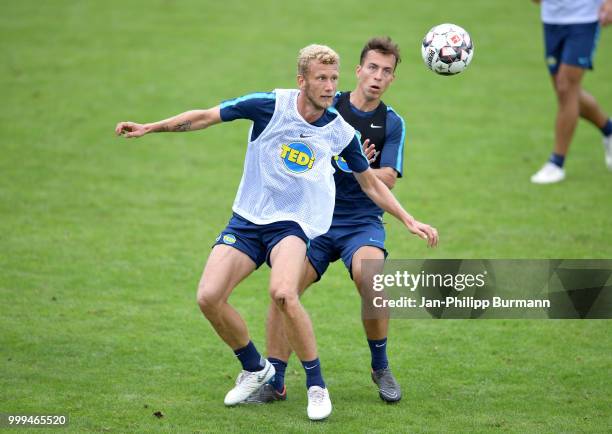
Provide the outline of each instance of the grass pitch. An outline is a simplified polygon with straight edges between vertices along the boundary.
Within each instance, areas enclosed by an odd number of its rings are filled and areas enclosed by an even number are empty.
[[[191,108],[205,108],[246,93],[294,86],[297,50],[313,41],[330,45],[342,55],[341,89],[352,89],[359,50],[370,35],[389,34],[402,46],[403,60],[385,101],[406,118],[405,176],[393,191],[413,215],[438,227],[442,238],[438,250],[430,250],[388,217],[388,248],[393,258],[612,258],[612,174],[605,170],[599,132],[581,122],[567,162],[567,181],[548,187],[530,185],[529,177],[545,161],[551,149],[555,101],[544,63],[538,9],[529,2],[362,2],[184,1],[37,2],[27,0],[6,4],[0,19],[2,105],[0,109],[0,413],[69,413],[72,432],[217,432],[221,431],[408,432],[602,432],[612,429],[610,321],[393,321],[389,341],[390,361],[406,396],[398,406],[383,405],[369,379],[369,354],[359,319],[359,301],[343,267],[337,263],[303,299],[315,325],[323,367],[335,408],[329,421],[314,424],[307,420],[303,372],[293,357],[287,375],[289,401],[278,405],[225,408],[222,401],[240,367],[198,311],[194,292],[211,243],[227,222],[242,169],[248,122],[234,122],[199,133],[151,135],[133,142],[112,137],[117,120],[154,121]],[[466,27],[475,42],[475,57],[468,71],[456,77],[437,77],[421,64],[419,42],[430,26],[449,21]],[[254,341],[262,351],[268,270],[261,269],[236,290],[232,300],[249,324]],[[612,29],[603,30],[594,73],[588,74],[584,85],[611,111]]]

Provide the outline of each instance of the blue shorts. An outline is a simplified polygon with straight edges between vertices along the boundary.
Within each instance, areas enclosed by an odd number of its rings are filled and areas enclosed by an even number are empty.
[[[282,221],[264,225],[257,225],[247,220],[234,212],[229,223],[216,239],[213,246],[223,244],[231,246],[244,253],[252,259],[258,269],[265,261],[270,267],[270,254],[275,245],[283,239],[291,235],[296,236],[304,241],[308,247],[309,240],[302,229],[296,222],[290,221]]]
[[[545,50],[546,60],[549,71],[553,75],[557,73],[559,68],[562,63],[569,65],[577,66],[586,69],[593,69],[593,59],[599,36],[600,30],[599,22],[597,22],[582,24],[548,24],[544,23],[544,28]]]
[[[352,279],[352,259],[354,254],[360,247],[367,246],[372,246],[377,247],[383,251],[385,258],[388,254],[384,247],[385,237],[385,231],[382,222],[375,221],[364,223],[344,222],[334,219],[330,230],[326,233],[312,240],[309,248],[307,252],[307,256],[317,274],[317,282],[328,268],[329,264],[341,258],[349,272]]]

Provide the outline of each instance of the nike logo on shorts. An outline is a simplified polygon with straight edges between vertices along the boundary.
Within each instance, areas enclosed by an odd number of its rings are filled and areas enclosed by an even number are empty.
[[[381,125],[374,125],[372,122],[370,126],[370,127],[374,129],[380,128],[384,127]]]

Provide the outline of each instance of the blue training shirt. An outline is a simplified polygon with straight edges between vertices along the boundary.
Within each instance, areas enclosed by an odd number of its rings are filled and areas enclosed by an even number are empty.
[[[362,190],[354,176],[341,160],[339,162],[333,161],[336,172],[334,176],[336,184],[336,201],[332,225],[341,224],[348,224],[374,220],[378,221],[382,220],[383,210],[376,205]],[[396,113],[391,107],[387,107],[385,139],[381,153],[377,157],[381,167],[392,167],[397,173],[399,178],[403,176],[403,157],[405,137],[405,124],[403,118]],[[350,103],[351,110],[360,117],[369,118],[374,116],[375,110],[371,112],[362,112]],[[364,142],[367,137],[360,137]]]
[[[224,101],[220,104],[220,113],[222,122],[227,122],[239,119],[247,119],[253,121],[251,132],[250,141],[255,140],[265,129],[269,123],[275,110],[276,100],[276,96],[275,92],[259,92],[245,95],[237,98]],[[344,158],[350,169],[359,173],[364,171],[369,167],[368,162],[363,153],[360,141],[357,134],[350,143],[342,152],[340,156]],[[318,127],[323,127],[336,118],[338,115],[335,109],[331,108],[324,111],[323,115],[311,124]]]

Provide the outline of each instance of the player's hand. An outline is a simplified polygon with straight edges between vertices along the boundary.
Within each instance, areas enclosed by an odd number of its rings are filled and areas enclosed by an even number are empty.
[[[366,139],[363,144],[362,147],[363,151],[365,155],[368,160],[369,164],[371,164],[375,161],[376,157],[376,151],[374,143],[370,143],[370,139]]]
[[[131,138],[140,137],[146,134],[146,130],[144,125],[132,122],[119,122],[115,129],[115,133],[120,136],[127,138]]]
[[[428,242],[428,247],[436,247],[439,239],[437,230],[433,227],[427,224],[414,220],[407,225],[409,231]]]
[[[612,1],[610,0],[606,0],[602,5],[599,11],[599,21],[602,27],[611,24],[612,22]]]

